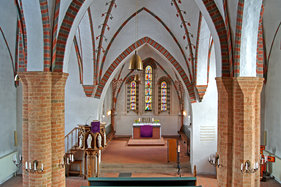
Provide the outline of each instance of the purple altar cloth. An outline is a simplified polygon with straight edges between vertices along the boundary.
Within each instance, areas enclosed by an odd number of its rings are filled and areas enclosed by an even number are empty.
[[[142,125],[144,126],[140,126],[140,131],[141,137],[152,137],[153,133],[153,126],[151,125]]]
[[[94,133],[100,132],[100,122],[98,121],[94,121],[92,122],[91,123],[91,132]]]

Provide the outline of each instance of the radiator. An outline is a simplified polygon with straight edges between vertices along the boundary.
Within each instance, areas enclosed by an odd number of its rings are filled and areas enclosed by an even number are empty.
[[[13,177],[15,173],[16,173],[18,169],[13,162],[14,155],[18,154],[16,153],[18,152],[12,152],[12,153],[5,155],[1,157],[0,158],[0,185],[2,184],[8,180],[12,177]]]

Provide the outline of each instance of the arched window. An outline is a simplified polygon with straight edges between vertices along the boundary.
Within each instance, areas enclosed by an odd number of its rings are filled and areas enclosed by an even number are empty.
[[[152,91],[153,87],[152,72],[152,67],[148,65],[145,69],[145,111],[152,111]]]
[[[136,102],[137,100],[136,96],[137,94],[137,90],[136,86],[137,86],[135,81],[132,81],[130,85],[130,110],[135,111],[137,110],[137,106]]]
[[[162,83],[161,81],[161,107],[160,105],[161,111],[167,111],[167,84],[164,80]]]

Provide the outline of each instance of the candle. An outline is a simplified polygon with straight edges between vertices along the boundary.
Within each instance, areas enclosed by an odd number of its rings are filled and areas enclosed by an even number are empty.
[[[138,120],[140,123],[141,119],[141,118],[139,118]]]
[[[43,171],[44,170],[43,163],[41,165],[41,170]]]
[[[260,168],[259,167],[259,165],[257,161],[256,163],[256,169]]]
[[[15,154],[13,160],[16,164],[17,162],[17,158]]]
[[[67,164],[69,164],[69,158],[67,158]]]
[[[219,167],[219,157],[217,160],[217,164]]]
[[[25,168],[27,171],[28,167],[28,162],[26,160],[25,164]]]
[[[246,161],[245,165],[245,169],[248,170],[248,163]]]
[[[20,153],[19,156],[20,162],[22,159],[22,155]]]
[[[180,145],[178,145],[178,152],[180,152]]]
[[[31,162],[29,162],[29,169],[31,170],[32,169]]]
[[[37,170],[37,166],[35,161],[34,163],[34,168],[35,172]]]
[[[72,154],[71,157],[71,161],[74,162],[74,154]]]
[[[152,118],[152,122],[154,122],[154,118]]]
[[[269,161],[268,160],[268,156],[265,156],[265,162]]]
[[[243,171],[243,163],[241,163],[241,171]]]

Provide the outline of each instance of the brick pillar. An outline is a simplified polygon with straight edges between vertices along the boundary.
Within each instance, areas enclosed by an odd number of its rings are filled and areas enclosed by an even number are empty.
[[[231,186],[232,180],[232,163],[233,141],[233,115],[232,98],[233,100],[232,91],[232,78],[222,77],[224,78],[216,78],[217,83],[218,95],[218,142],[217,140],[218,146],[218,151],[220,162],[224,166],[217,169],[218,186]]]
[[[234,186],[248,186],[255,187],[260,186],[259,180],[256,180],[259,170],[255,173],[241,173],[241,163],[245,163],[248,159],[252,165],[257,162],[259,163],[259,159],[260,135],[259,130],[260,132],[260,95],[263,83],[263,78],[247,77],[233,78],[233,105],[234,111],[233,120],[234,128],[233,165],[233,182]]]
[[[216,78],[218,91],[218,151],[222,167],[217,169],[218,186],[249,186],[253,187],[260,186],[259,175],[259,170],[255,173],[241,173],[241,164],[248,160],[253,164],[259,161],[260,151],[259,153],[260,145],[260,95],[263,83],[263,79],[254,77],[239,77],[237,78]]]
[[[29,177],[27,172],[25,170],[25,164],[26,160],[27,162],[29,161],[28,154],[28,115],[28,84],[26,79],[24,78],[26,77],[21,77],[22,87],[22,95],[23,99],[22,108],[22,146],[22,161],[23,165],[22,169],[23,181],[23,186],[28,186]]]
[[[65,144],[64,140],[65,132],[65,115],[64,111],[65,105],[64,106],[65,90],[65,85],[68,74],[59,72],[53,72],[52,75],[51,99],[51,126],[52,148],[52,186],[55,186],[60,187],[65,186],[65,168],[59,167],[59,165],[58,164],[62,162],[63,157],[65,153]]]
[[[39,173],[23,172],[24,186],[51,186],[51,161],[52,157],[51,152],[51,74],[44,72],[26,72],[18,74],[22,80],[24,88],[23,89],[23,127],[24,137],[28,134],[28,138],[23,138],[23,143],[24,155],[23,161],[33,162],[36,159],[39,163],[39,168],[43,162],[44,166],[44,173]]]
[[[23,162],[25,165],[25,161],[32,162],[36,159],[39,163],[39,168],[41,168],[41,164],[44,163],[44,173],[36,173],[26,172],[23,168],[23,186],[65,186],[65,177],[64,168],[59,168],[58,165],[62,159],[64,154],[64,90],[67,74],[55,72],[24,72],[19,73],[23,86]]]

